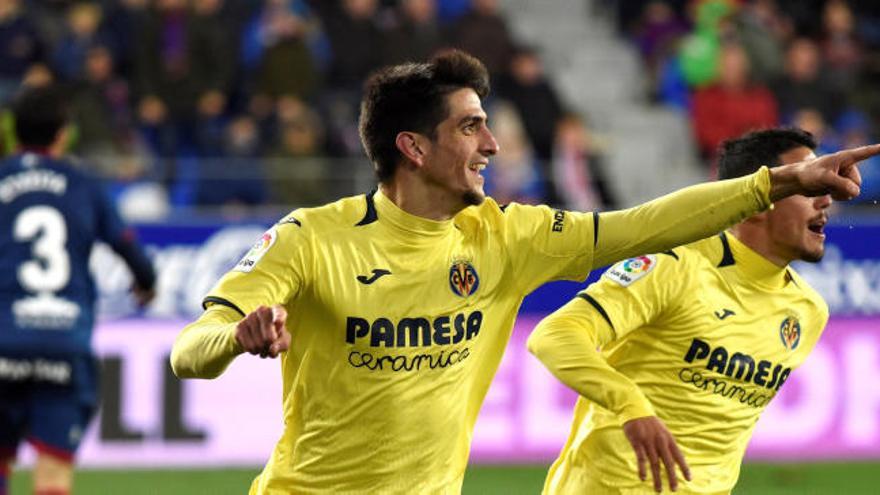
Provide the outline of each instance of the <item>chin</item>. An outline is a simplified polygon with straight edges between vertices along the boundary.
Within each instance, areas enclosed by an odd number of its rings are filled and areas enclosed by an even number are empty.
[[[824,248],[818,250],[807,252],[802,253],[800,260],[811,263],[817,263],[821,261],[824,255]]]
[[[481,204],[485,199],[485,193],[481,190],[469,190],[464,193],[462,197],[463,203],[469,206],[476,206]]]

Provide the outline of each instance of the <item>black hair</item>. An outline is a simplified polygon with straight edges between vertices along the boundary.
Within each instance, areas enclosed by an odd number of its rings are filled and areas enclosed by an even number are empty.
[[[739,137],[722,142],[721,151],[718,159],[719,179],[726,179],[744,176],[753,173],[763,166],[773,167],[781,165],[781,155],[795,148],[804,147],[815,150],[817,146],[817,141],[811,133],[798,128],[776,128],[751,132]]]
[[[397,134],[403,131],[417,132],[435,140],[437,125],[448,117],[447,95],[460,89],[472,88],[482,100],[490,91],[489,76],[485,67],[478,59],[459,50],[449,50],[438,54],[427,63],[408,63],[385,67],[372,74],[367,81],[361,107],[359,130],[362,142],[379,181],[386,182],[393,176],[402,155],[396,146]]]
[[[49,86],[47,87],[34,87],[26,88],[16,96],[12,106],[15,134],[20,145],[28,147],[47,147],[54,142],[60,130],[69,122],[69,111],[64,96],[58,87]]]

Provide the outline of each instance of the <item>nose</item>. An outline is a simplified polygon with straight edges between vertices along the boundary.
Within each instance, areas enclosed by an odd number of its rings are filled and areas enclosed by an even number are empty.
[[[825,194],[827,195],[818,196],[814,198],[814,204],[815,208],[819,210],[823,210],[828,208],[833,204],[833,200],[829,194]]]
[[[491,131],[488,127],[485,127],[480,145],[480,152],[485,156],[493,156],[499,152],[500,147]]]

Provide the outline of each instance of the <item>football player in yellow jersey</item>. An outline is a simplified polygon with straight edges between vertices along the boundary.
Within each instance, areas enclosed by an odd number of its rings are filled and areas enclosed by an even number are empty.
[[[538,325],[527,346],[560,380],[580,393],[570,437],[546,478],[544,494],[635,494],[660,492],[665,477],[670,488],[684,493],[729,494],[737,480],[743,455],[759,416],[797,366],[803,362],[816,343],[828,319],[827,305],[788,264],[795,260],[815,262],[823,256],[829,196],[808,197],[797,195],[774,202],[774,208],[756,215],[715,236],[673,250],[626,260],[608,269],[601,279]],[[813,158],[816,143],[810,134],[796,129],[774,129],[752,133],[725,143],[719,161],[721,179],[753,174],[760,166],[793,163]],[[676,464],[690,481],[678,484]],[[653,488],[645,481],[650,467]]]
[[[765,169],[743,178],[692,187],[634,209],[600,214],[555,211],[544,206],[500,205],[484,195],[482,171],[498,148],[480,101],[489,91],[487,72],[479,61],[461,52],[447,52],[428,62],[383,68],[367,82],[360,121],[361,137],[380,183],[377,191],[314,208],[297,209],[264,234],[251,250],[206,296],[203,316],[183,330],[172,349],[171,363],[178,377],[216,378],[239,353],[281,358],[284,430],[265,468],[251,485],[251,493],[459,493],[468,459],[472,431],[481,404],[500,361],[523,297],[541,284],[556,279],[583,280],[592,267],[702,238],[769,207],[771,201],[796,193],[834,193],[846,198],[858,194],[859,175],[854,163],[880,151],[877,145],[773,170]]]

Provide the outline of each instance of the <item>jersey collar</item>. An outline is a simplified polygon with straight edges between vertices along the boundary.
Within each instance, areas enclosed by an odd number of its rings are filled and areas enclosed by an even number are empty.
[[[400,208],[379,190],[374,193],[374,201],[377,215],[380,222],[406,233],[432,237],[441,236],[449,232],[454,228],[453,220],[436,221],[410,214]]]
[[[791,279],[788,273],[788,266],[780,267],[756,252],[743,243],[733,235],[726,233],[725,236],[728,241],[731,254],[739,271],[749,280],[757,284],[767,286],[775,289],[784,287]]]

